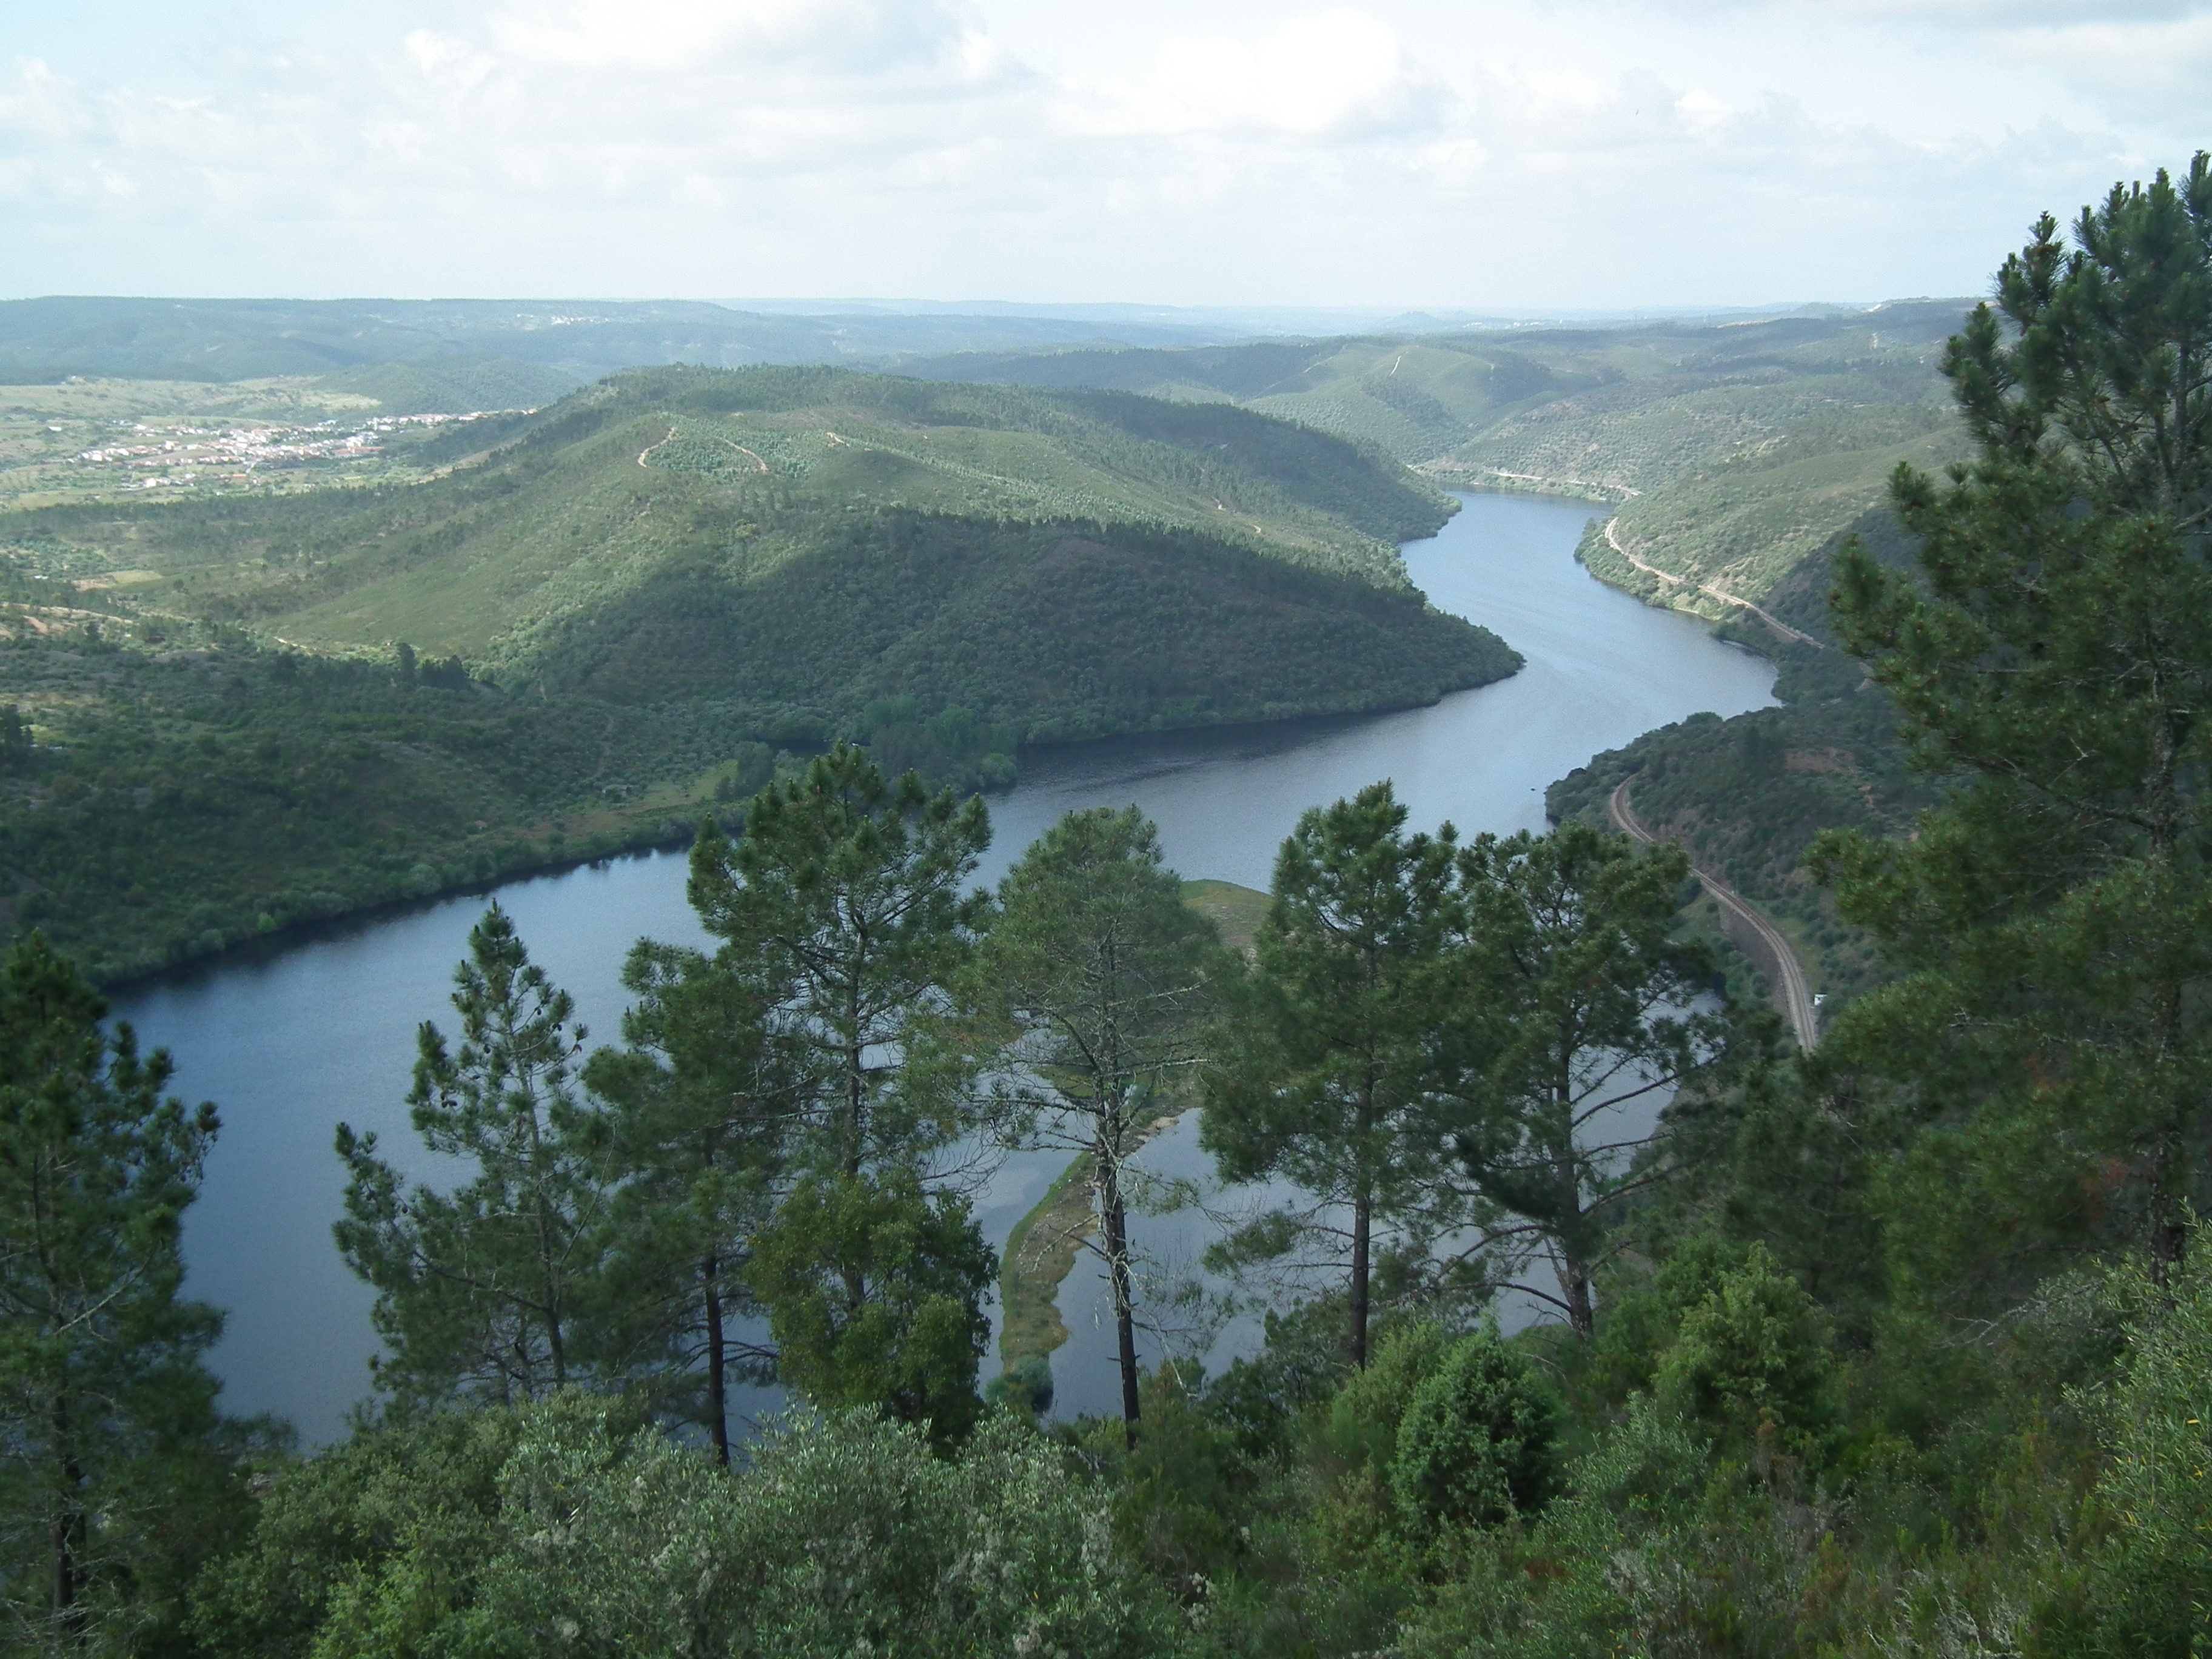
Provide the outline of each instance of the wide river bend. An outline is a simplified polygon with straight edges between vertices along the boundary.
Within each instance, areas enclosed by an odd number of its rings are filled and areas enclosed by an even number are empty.
[[[1438,536],[1404,549],[1412,577],[1438,607],[1490,626],[1523,653],[1528,665],[1512,678],[1412,711],[1075,744],[1024,756],[1021,781],[990,804],[996,835],[980,878],[993,882],[1038,833],[1071,807],[1137,803],[1158,823],[1168,861],[1186,875],[1266,887],[1276,848],[1302,811],[1388,776],[1419,828],[1449,818],[1465,833],[1542,828],[1545,787],[1595,755],[1701,709],[1729,715],[1771,703],[1771,666],[1682,616],[1649,608],[1589,577],[1571,556],[1591,511],[1583,503],[1476,494]],[[177,1089],[219,1105],[224,1125],[185,1231],[189,1293],[226,1310],[226,1332],[213,1354],[227,1411],[287,1417],[312,1443],[342,1433],[346,1410],[368,1392],[371,1293],[344,1268],[330,1238],[343,1183],[331,1144],[336,1122],[375,1131],[395,1161],[429,1176],[404,1108],[419,1022],[432,1018],[451,1030],[450,974],[486,901],[470,896],[334,928],[270,955],[224,960],[129,991],[116,1012],[178,1060]],[[684,897],[684,859],[666,854],[627,859],[509,884],[498,891],[536,958],[572,994],[599,1042],[618,1036],[623,954],[640,935],[695,941],[701,937]],[[1095,1278],[1084,1261],[1062,1290],[1062,1315],[1074,1334],[1054,1360],[1060,1412],[1111,1408],[1110,1348],[1094,1316]],[[1040,1196],[1063,1159],[1010,1158],[979,1201],[978,1216],[995,1247]],[[1188,1119],[1158,1145],[1159,1164],[1171,1174],[1195,1164],[1194,1127]],[[1155,1224],[1162,1249],[1195,1249],[1197,1219],[1187,1212]]]

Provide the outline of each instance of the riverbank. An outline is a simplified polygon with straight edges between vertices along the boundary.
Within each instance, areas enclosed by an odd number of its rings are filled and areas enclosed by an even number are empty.
[[[1276,852],[1303,812],[1389,776],[1418,825],[1452,820],[1464,834],[1543,828],[1545,787],[1576,766],[1700,708],[1732,713],[1771,702],[1771,666],[1687,618],[1650,609],[1593,580],[1571,558],[1588,512],[1572,503],[1504,495],[1473,496],[1439,536],[1404,550],[1413,579],[1440,610],[1479,616],[1522,652],[1526,666],[1511,678],[1399,712],[1146,735],[1026,750],[1014,787],[990,799],[994,837],[974,879],[992,885],[1030,844],[1069,809],[1135,804],[1157,823],[1167,865],[1261,893],[1271,882]],[[345,1410],[365,1391],[375,1344],[367,1295],[330,1247],[344,1179],[330,1146],[336,1121],[374,1133],[411,1176],[428,1176],[404,1105],[422,1021],[450,1019],[446,991],[487,895],[478,889],[135,984],[114,1000],[146,1043],[172,1048],[181,1094],[218,1103],[224,1125],[185,1232],[191,1294],[226,1310],[225,1334],[213,1357],[230,1412],[271,1411],[294,1420],[311,1441],[341,1431]],[[615,1036],[629,998],[619,978],[624,957],[641,934],[678,945],[708,945],[685,897],[686,860],[663,850],[507,883],[495,890],[533,957],[574,1001],[596,1043]],[[1091,1307],[1091,1276],[1075,1271],[1062,1281],[1058,1307],[1071,1336],[1054,1355],[1063,1409],[1087,1409],[1109,1390],[1111,1364]],[[999,1248],[1066,1167],[1063,1159],[1012,1158],[975,1205],[987,1239]],[[1194,1213],[1147,1218],[1147,1249],[1202,1252],[1204,1218]],[[1188,1118],[1150,1156],[1181,1158]]]

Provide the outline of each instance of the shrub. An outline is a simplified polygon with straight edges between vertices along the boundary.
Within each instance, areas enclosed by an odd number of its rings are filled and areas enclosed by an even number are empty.
[[[1369,1366],[1349,1378],[1331,1402],[1318,1436],[1323,1453],[1343,1466],[1389,1471],[1395,1456],[1401,1423],[1418,1390],[1434,1370],[1450,1343],[1446,1331],[1432,1322],[1422,1321],[1387,1332],[1376,1344]]]
[[[2033,1653],[2089,1659],[2136,1656],[2189,1659],[2212,1649],[2212,1251],[2200,1230],[2162,1298],[2138,1268],[2118,1285],[2118,1299],[2140,1307],[2117,1381],[2106,1392],[2079,1392],[2075,1401],[2100,1421],[2108,1460],[2097,1485],[2094,1509],[2108,1533],[2081,1571],[2069,1576],[2039,1611]]]
[[[1453,1344],[1413,1393],[1398,1430],[1389,1483],[1402,1517],[1407,1524],[1490,1525],[1539,1506],[1547,1493],[1556,1408],[1522,1357],[1504,1345],[1493,1329],[1485,1329]]]
[[[1776,1433],[1796,1452],[1812,1452],[1840,1419],[1837,1370],[1827,1317],[1792,1276],[1780,1268],[1762,1246],[1754,1245],[1740,1267],[1723,1274],[1701,1303],[1684,1314],[1678,1339],[1660,1359],[1656,1378],[1658,1397],[1685,1417],[1739,1444]]]

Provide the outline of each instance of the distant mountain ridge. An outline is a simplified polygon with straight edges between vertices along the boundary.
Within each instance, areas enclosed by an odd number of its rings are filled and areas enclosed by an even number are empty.
[[[708,301],[212,300],[53,296],[0,302],[0,384],[45,384],[74,376],[228,382],[295,376],[319,377],[368,365],[494,356],[553,374],[563,392],[623,369],[676,362],[730,368],[764,363],[825,363],[973,350],[1005,350],[1089,342],[1143,345],[1195,344],[1237,337],[1244,331],[1146,320],[957,314],[775,315],[743,313]]]

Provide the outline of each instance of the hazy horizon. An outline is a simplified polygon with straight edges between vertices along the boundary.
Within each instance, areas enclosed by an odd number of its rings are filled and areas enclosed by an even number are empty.
[[[4,296],[0,305],[78,300],[190,304],[618,305],[706,305],[742,313],[822,319],[842,317],[998,317],[1063,320],[1321,321],[1363,328],[1407,319],[1451,326],[1510,328],[1553,323],[1600,324],[1865,313],[1899,306],[1972,301],[1970,294],[1895,295],[1878,300],[1781,300],[1753,304],[1698,304],[1549,310],[1499,307],[1481,311],[1414,306],[1301,307],[1235,303],[1185,306],[1134,300],[1066,301],[984,298],[933,300],[890,295],[842,295],[735,298],[660,294],[562,293],[452,294],[186,292],[180,289],[160,292],[62,291]]]

